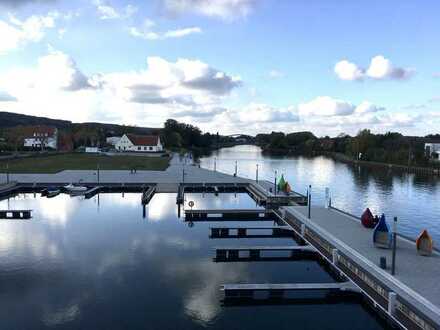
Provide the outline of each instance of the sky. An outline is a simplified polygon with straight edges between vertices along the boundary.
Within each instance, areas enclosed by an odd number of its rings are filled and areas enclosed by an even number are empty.
[[[0,0],[0,110],[82,122],[94,121],[160,128],[168,117],[199,126],[202,130],[222,134],[311,131],[318,136],[335,136],[341,133],[354,134],[365,127],[376,133],[395,131],[410,135],[440,134],[440,3],[435,0],[163,0],[141,1],[137,0]]]

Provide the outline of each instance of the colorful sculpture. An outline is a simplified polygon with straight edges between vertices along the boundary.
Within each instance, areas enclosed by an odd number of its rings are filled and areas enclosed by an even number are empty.
[[[385,216],[386,215],[382,214],[378,223],[374,229],[373,236],[373,241],[375,246],[379,248],[385,248],[387,249],[391,247],[392,241],[392,236],[389,227],[386,222]]]
[[[361,217],[361,222],[364,227],[369,228],[374,228],[376,224],[375,221],[374,217],[369,208],[367,208],[363,213]]]
[[[421,234],[418,237],[416,241],[417,252],[421,255],[426,256],[428,256],[432,255],[433,249],[433,241],[427,230],[423,230]]]

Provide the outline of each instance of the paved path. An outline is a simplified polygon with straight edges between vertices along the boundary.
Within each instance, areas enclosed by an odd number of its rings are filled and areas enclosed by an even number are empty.
[[[328,209],[323,207],[313,207],[311,211],[311,219],[307,220],[307,207],[303,206],[286,207],[293,214],[302,215],[301,219],[306,223],[314,224],[331,235],[340,243],[352,249],[373,264],[374,271],[377,273],[385,273],[378,266],[381,255],[386,257],[388,266],[391,264],[391,250],[375,248],[372,239],[373,231],[362,226],[359,220],[332,209]],[[398,238],[397,243],[396,266],[396,276],[389,275],[390,269],[388,268],[387,273],[385,277],[389,279],[394,283],[402,283],[416,292],[436,306],[438,312],[440,307],[440,255],[436,252],[430,257],[426,257],[418,255],[416,250],[415,243],[403,238]]]
[[[170,166],[164,171],[139,171],[133,174],[128,170],[101,170],[99,174],[99,181],[101,184],[110,183],[154,183],[169,187],[174,184],[177,192],[177,184],[183,182],[183,171],[185,172],[185,183],[247,183],[252,180],[236,177],[230,175],[201,168],[195,165],[191,164],[191,159],[181,160],[178,156],[174,156],[170,162]],[[9,181],[15,181],[19,183],[52,183],[56,184],[81,182],[86,183],[98,183],[98,176],[96,170],[67,170],[53,174],[9,174]],[[6,182],[6,173],[0,173],[0,182]]]

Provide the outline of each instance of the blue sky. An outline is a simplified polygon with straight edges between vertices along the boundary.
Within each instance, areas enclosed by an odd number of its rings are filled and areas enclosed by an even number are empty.
[[[422,1],[274,0],[158,0],[151,1],[95,0],[64,1],[59,0],[0,0],[0,110],[82,121],[100,121],[160,127],[164,120],[171,117],[194,124],[213,132],[220,130],[224,133],[310,130],[319,135],[336,135],[342,132],[354,134],[360,129],[369,128],[376,132],[396,131],[416,135],[438,133],[440,126],[440,64],[439,21],[440,3],[433,0]]]

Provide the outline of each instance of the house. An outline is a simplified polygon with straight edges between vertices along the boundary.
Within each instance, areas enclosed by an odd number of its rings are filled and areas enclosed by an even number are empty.
[[[163,146],[160,140],[160,136],[151,136],[153,135],[146,136],[130,134],[124,134],[121,138],[116,144],[115,147],[118,151],[135,152],[159,152],[163,151]]]
[[[58,146],[58,129],[54,127],[47,126],[41,125],[36,126],[32,126],[26,127],[26,135],[24,139],[24,147],[35,148],[41,149],[50,148],[56,150]]]
[[[432,159],[439,161],[440,159],[440,143],[436,143],[432,142],[430,143],[425,143],[425,151],[427,156]]]

